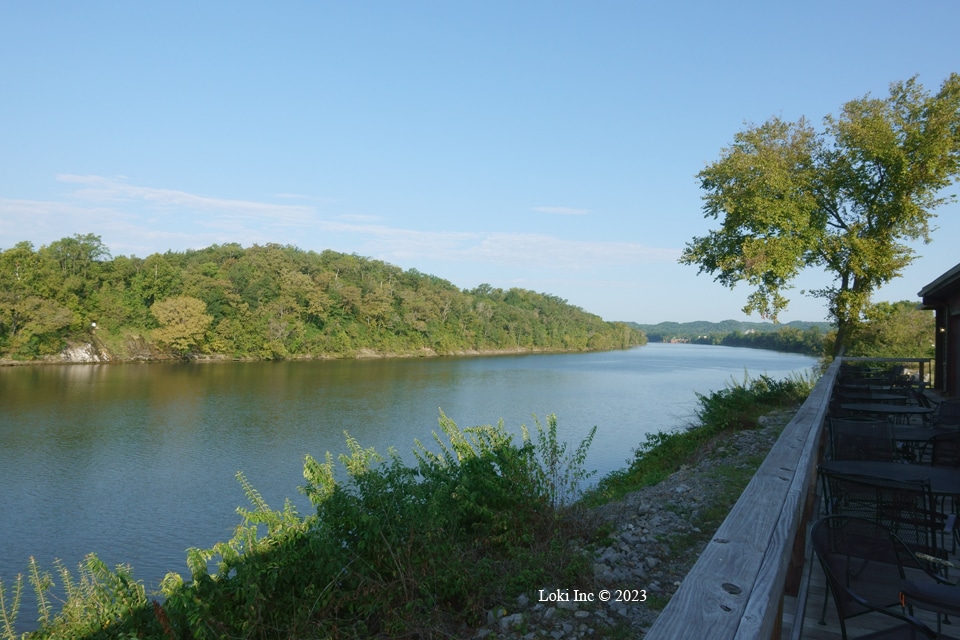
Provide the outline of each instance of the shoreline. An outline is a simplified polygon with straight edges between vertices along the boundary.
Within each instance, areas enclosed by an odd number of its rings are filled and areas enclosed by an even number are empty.
[[[274,359],[268,359],[253,357],[239,357],[222,354],[202,354],[181,358],[171,356],[149,357],[144,356],[123,358],[114,357],[108,354],[94,353],[93,343],[82,343],[79,350],[75,347],[67,348],[57,356],[51,356],[30,360],[14,360],[0,357],[0,367],[64,365],[106,365],[174,363],[189,364],[214,364],[236,362],[275,362],[298,361],[342,360],[410,359],[415,358],[472,357],[486,357],[504,355],[586,353],[632,349],[645,345],[639,344],[621,348],[607,349],[560,349],[538,348],[480,349],[467,349],[446,353],[439,353],[429,348],[423,348],[413,352],[400,353],[388,352],[380,352],[370,349],[361,349],[351,355],[322,354],[306,355]],[[64,355],[72,351],[86,354],[75,358]]]

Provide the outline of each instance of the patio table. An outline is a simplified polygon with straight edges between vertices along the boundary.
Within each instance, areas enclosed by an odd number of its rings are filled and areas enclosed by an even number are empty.
[[[893,425],[892,431],[893,439],[898,442],[925,443],[933,436],[938,433],[942,433],[946,431],[922,426],[900,425]]]
[[[833,474],[860,475],[899,481],[929,480],[932,493],[938,496],[949,496],[960,495],[960,470],[948,467],[938,467],[897,462],[846,460],[838,461],[823,461],[820,466],[826,471]]]
[[[841,409],[848,411],[873,415],[884,417],[891,417],[908,420],[914,416],[928,416],[933,414],[934,408],[911,405],[906,406],[877,403],[841,403]]]
[[[892,403],[896,404],[905,405],[907,400],[907,396],[903,394],[872,392],[856,391],[850,392],[844,391],[840,391],[840,396],[843,401],[851,401],[855,403],[862,401],[865,403],[879,403],[888,404]]]

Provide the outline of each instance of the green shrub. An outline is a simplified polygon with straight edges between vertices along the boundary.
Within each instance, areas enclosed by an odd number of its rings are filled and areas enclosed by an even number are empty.
[[[63,598],[58,612],[53,615],[53,602],[59,598],[55,591],[58,587],[53,575],[40,569],[34,558],[30,558],[28,578],[36,596],[39,628],[28,636],[33,639],[84,640],[137,637],[137,631],[160,631],[149,608],[143,584],[134,580],[129,566],[121,565],[111,570],[95,554],[90,554],[79,564],[76,577],[60,560],[54,562],[59,579],[59,592]],[[14,597],[9,610],[3,596],[4,586],[0,583],[0,639],[13,640],[19,637],[14,630],[22,593],[22,577],[18,575],[14,587]]]

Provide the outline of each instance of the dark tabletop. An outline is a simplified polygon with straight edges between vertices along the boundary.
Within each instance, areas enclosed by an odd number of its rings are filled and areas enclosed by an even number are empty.
[[[849,392],[845,391],[841,391],[840,396],[844,401],[891,404],[889,403],[899,403],[904,404],[907,400],[907,396],[902,394],[874,392],[858,391]]]
[[[853,460],[849,461],[825,461],[821,463],[822,468],[829,473],[860,475],[876,477],[899,481],[922,480],[930,480],[931,490],[934,494],[950,496],[955,495],[960,495],[960,470],[948,467],[938,467],[915,464],[906,464],[898,462],[864,461]]]
[[[845,410],[869,413],[896,415],[917,415],[932,414],[935,410],[932,408],[910,405],[912,406],[905,406],[876,403],[841,403],[841,408]]]
[[[933,436],[938,433],[942,433],[946,431],[920,426],[898,425],[893,425],[892,428],[893,439],[897,441],[912,442],[926,442]]]

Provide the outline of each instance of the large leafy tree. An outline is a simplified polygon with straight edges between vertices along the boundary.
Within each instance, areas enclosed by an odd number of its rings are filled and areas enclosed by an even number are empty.
[[[942,194],[960,172],[960,75],[952,74],[932,96],[914,79],[892,84],[885,99],[868,96],[844,104],[839,115],[825,117],[823,129],[817,132],[805,119],[790,123],[776,118],[738,133],[732,145],[722,151],[721,157],[698,174],[704,194],[704,217],[719,219],[723,226],[689,242],[679,261],[696,265],[730,288],[741,282],[753,287],[743,311],[775,320],[788,303],[784,294],[804,268],[822,268],[833,280],[809,294],[826,299],[830,318],[838,325],[835,353],[847,342],[869,306],[872,292],[899,275],[916,256],[908,241],[930,241],[930,223],[934,210],[954,196]]]
[[[864,322],[856,327],[851,348],[847,350],[846,355],[873,357],[934,357],[935,318],[932,311],[918,309],[915,302],[901,301],[896,303],[880,302],[869,306],[864,313]]]
[[[187,352],[202,340],[213,319],[206,311],[206,304],[201,300],[188,296],[178,296],[163,300],[152,305],[150,310],[161,326],[153,330],[152,335],[157,342],[170,347],[182,354]]]
[[[0,252],[0,352],[6,351],[17,357],[31,357],[55,353],[61,346],[61,333],[75,321],[73,312],[52,298],[61,279],[45,257],[35,252],[30,242],[21,242],[11,249]]]

